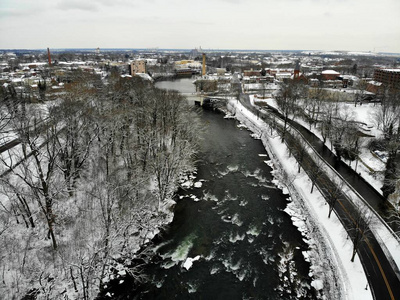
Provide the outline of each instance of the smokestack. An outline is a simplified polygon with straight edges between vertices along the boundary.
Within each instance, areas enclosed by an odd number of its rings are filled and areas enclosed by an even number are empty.
[[[49,48],[47,48],[48,58],[49,67],[51,67],[52,63],[51,62],[51,57]]]
[[[202,76],[206,75],[206,55],[204,52],[202,55],[203,60],[202,67]]]

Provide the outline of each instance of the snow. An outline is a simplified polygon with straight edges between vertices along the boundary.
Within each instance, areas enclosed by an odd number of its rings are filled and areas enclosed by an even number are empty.
[[[197,188],[201,188],[202,186],[202,182],[200,181],[195,183],[194,182],[194,187]]]
[[[341,74],[333,70],[325,70],[321,72],[323,73],[321,74],[328,75],[339,75]]]
[[[383,69],[384,71],[391,72],[400,73],[400,69]]]
[[[382,194],[381,188],[383,184],[383,172],[385,169],[385,163],[375,155],[372,154],[369,150],[362,146],[360,155],[359,153],[360,162],[357,167],[357,171],[369,184],[375,188],[378,193]],[[360,123],[361,128],[370,135],[378,138],[383,136],[383,132],[375,127],[374,115],[379,108],[379,105],[370,103],[361,105],[354,106],[354,103],[339,103],[340,111],[348,110],[353,117],[353,120]],[[310,129],[307,123],[301,119],[295,117],[295,121],[307,128],[322,140],[321,132],[313,126]],[[266,99],[264,100],[258,100],[258,103],[263,102],[273,107],[279,109],[275,99]],[[331,141],[327,140],[326,146],[331,149],[332,149]],[[249,94],[252,105],[254,105],[254,96]],[[349,166],[355,169],[355,164],[354,162]],[[349,164],[346,160],[345,163]]]
[[[360,156],[361,163],[358,165],[357,170],[363,177],[369,183],[380,193],[382,193],[381,188],[383,181],[383,171],[385,167],[384,161],[371,153],[367,148],[362,148]],[[388,227],[384,226],[379,215],[374,212],[371,217],[374,225],[371,229],[387,256],[392,259],[392,264],[400,267],[400,252],[399,241],[394,237],[392,232]],[[350,110],[353,115],[354,121],[361,122],[370,122],[367,126],[373,135],[378,137],[383,135],[381,131],[373,127],[372,116],[379,107],[374,104],[369,104],[355,107],[354,105],[346,103],[340,103],[340,110]],[[347,195],[357,204],[362,205],[366,204],[359,194],[346,185],[345,189]],[[326,168],[325,171],[329,173],[331,178],[335,178],[340,181],[344,179],[335,173],[332,169]],[[321,133],[313,128],[314,133],[321,138]],[[295,120],[297,121],[305,126],[307,125],[301,120]],[[355,167],[355,163],[351,164],[347,162],[354,170]],[[276,102],[272,102],[271,105],[276,105]],[[331,147],[329,140],[327,145]]]
[[[200,259],[200,255],[197,256],[193,258],[188,257],[185,261],[183,265],[183,267],[187,270],[189,270],[192,266],[194,261],[196,261]]]
[[[285,144],[280,143],[280,137],[271,137],[261,133],[266,130],[266,125],[239,103],[232,101],[227,106],[236,111],[236,118],[245,124],[254,132],[260,134],[263,143],[274,162],[274,167],[280,169],[273,174],[277,177],[276,181],[280,186],[284,186],[289,190],[292,201],[288,206],[287,212],[291,215],[302,234],[306,236],[305,240],[309,245],[311,250],[306,253],[311,262],[311,275],[313,279],[313,286],[317,289],[324,289],[324,295],[335,295],[341,299],[360,300],[372,299],[370,289],[366,290],[367,279],[360,261],[357,255],[354,263],[350,263],[352,244],[340,222],[334,213],[328,220],[328,207],[322,195],[316,190],[310,195],[311,181],[303,171],[297,175],[297,164],[293,157],[288,157]],[[282,178],[283,171],[290,176],[296,176],[291,186],[286,186]],[[328,286],[336,282],[338,286]]]
[[[317,290],[322,290],[323,288],[323,282],[320,280],[316,280],[312,281],[311,285]]]

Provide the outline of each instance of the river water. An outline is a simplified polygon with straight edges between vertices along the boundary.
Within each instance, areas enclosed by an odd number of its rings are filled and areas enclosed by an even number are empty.
[[[198,165],[197,186],[180,192],[173,222],[169,225],[157,239],[155,251],[157,257],[152,264],[146,266],[145,273],[151,280],[137,290],[129,293],[128,299],[316,299],[315,290],[311,287],[310,266],[301,253],[308,249],[300,233],[292,223],[290,217],[284,212],[288,199],[273,183],[272,170],[267,163],[269,158],[261,142],[252,138],[249,131],[240,127],[236,120],[224,119],[223,115],[208,111],[201,111],[201,118],[204,127]],[[181,85],[185,94],[190,92],[191,79],[182,79],[169,84],[165,82],[157,83],[158,87],[179,89]]]

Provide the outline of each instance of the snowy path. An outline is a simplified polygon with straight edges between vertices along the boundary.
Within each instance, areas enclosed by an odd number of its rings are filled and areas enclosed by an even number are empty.
[[[363,258],[363,263],[367,263],[366,260],[375,265],[368,269],[370,270],[374,270],[375,276],[380,277],[380,283],[376,284],[378,280],[369,278],[370,283],[374,285],[374,289],[376,292],[375,296],[380,299],[394,299],[400,295],[399,284],[399,279],[388,262],[381,262],[386,259],[386,258],[379,246],[378,242],[374,242],[373,245],[367,243],[364,246],[366,252],[360,251],[358,252]],[[236,107],[236,113],[240,109],[242,115],[244,115],[243,111],[246,111],[246,115],[244,119],[254,123],[254,130],[261,135],[263,131],[262,129],[266,125],[260,120],[256,120],[256,116],[251,113],[239,104]],[[347,261],[350,258],[340,257],[344,266],[348,265]],[[397,248],[394,254],[397,255],[399,249]],[[288,165],[284,169],[292,167]],[[311,195],[306,193],[305,195],[308,197]],[[384,295],[384,290],[388,293]],[[352,297],[356,300],[360,298]],[[371,276],[370,271],[367,275]],[[286,152],[281,150],[278,152]],[[336,247],[339,247],[336,242]],[[232,105],[236,105],[233,102]],[[383,286],[383,290],[379,290],[382,288]]]

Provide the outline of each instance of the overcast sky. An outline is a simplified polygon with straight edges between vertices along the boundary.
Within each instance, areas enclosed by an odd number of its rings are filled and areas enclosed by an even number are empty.
[[[191,49],[200,46],[205,49],[323,50],[340,50],[390,52],[400,53],[400,0],[201,0],[26,0],[0,0],[0,49],[21,48],[29,49],[60,48],[180,48]]]

